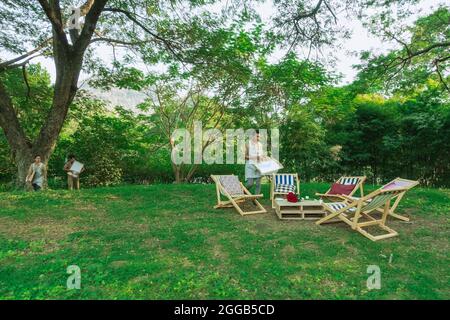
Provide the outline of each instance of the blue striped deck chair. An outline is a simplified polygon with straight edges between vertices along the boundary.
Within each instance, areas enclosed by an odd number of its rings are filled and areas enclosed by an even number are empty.
[[[397,188],[391,188],[387,190],[382,188],[375,191],[366,196],[356,199],[347,196],[344,201],[323,203],[324,209],[328,215],[315,223],[319,225],[328,222],[333,222],[335,218],[351,226],[353,230],[355,230],[371,240],[376,241],[396,236],[398,236],[397,232],[386,225],[386,219],[390,212],[390,204],[392,200],[408,190],[404,186]],[[375,235],[366,230],[369,226],[371,228],[375,226],[382,229],[386,233],[379,235]],[[381,218],[377,219],[370,214],[381,209],[382,213]]]
[[[300,196],[300,185],[299,178],[297,173],[278,173],[272,175],[270,198],[272,202],[272,208],[275,208],[275,199],[276,195],[287,195],[290,191]]]
[[[342,176],[334,183],[348,186],[352,185],[353,189],[346,194],[337,194],[333,192],[331,186],[324,194],[316,193],[316,196],[321,196],[319,197],[323,200],[338,201],[343,200],[346,196],[351,197],[355,194],[358,189],[360,190],[360,196],[364,196],[363,185],[366,179],[366,176]]]

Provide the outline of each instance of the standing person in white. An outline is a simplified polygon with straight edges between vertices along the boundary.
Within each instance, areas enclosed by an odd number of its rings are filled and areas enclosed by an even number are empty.
[[[254,135],[250,139],[246,145],[245,156],[246,161],[245,166],[245,178],[247,183],[245,188],[251,188],[255,183],[255,194],[260,194],[261,190],[261,176],[260,172],[256,169],[255,163],[259,162],[265,158],[262,145],[260,141],[260,137],[259,130],[256,130]]]
[[[31,183],[34,190],[34,191],[38,191],[42,189],[43,188],[44,178],[46,168],[45,164],[41,162],[41,157],[37,154],[34,159],[34,161],[30,166],[27,177],[26,178],[26,182],[27,182]]]
[[[84,171],[84,165],[82,168],[80,172],[76,172],[71,169],[76,159],[75,155],[72,154],[68,156],[68,159],[63,169],[66,171],[68,178],[68,189],[71,190],[75,189],[78,190],[80,189],[80,179],[79,175]]]

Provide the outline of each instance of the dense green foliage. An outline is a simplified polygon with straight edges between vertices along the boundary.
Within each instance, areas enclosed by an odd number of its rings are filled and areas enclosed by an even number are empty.
[[[448,101],[442,100],[442,92],[436,84],[430,84],[425,90],[408,97],[395,97],[387,99],[375,94],[357,94],[350,104],[350,112],[337,122],[329,126],[326,139],[330,145],[334,145],[340,149],[337,170],[341,172],[353,173],[363,173],[369,177],[381,181],[389,180],[398,176],[408,177],[420,180],[424,184],[441,186],[449,184],[449,168],[450,147],[448,137],[450,133],[450,105]],[[326,168],[321,170],[326,173]]]
[[[448,233],[446,212],[450,210],[450,190],[444,190],[415,188],[406,195],[398,211],[411,217],[413,223],[403,223],[389,219],[388,224],[400,233],[398,237],[380,242],[372,242],[344,224],[315,225],[313,221],[279,221],[273,212],[254,216],[242,217],[232,209],[214,210],[214,185],[179,185],[128,186],[85,190],[79,193],[60,191],[49,191],[41,193],[0,193],[0,298],[5,299],[290,299],[448,299]],[[81,290],[66,290],[67,275],[66,268],[70,265],[78,265],[81,270]],[[381,289],[369,291],[366,286],[368,266],[376,264],[381,268]],[[325,191],[328,185],[303,183],[302,194],[312,196],[317,191]],[[264,185],[264,205],[269,205],[268,186]]]
[[[222,132],[227,129],[280,128],[280,159],[287,171],[298,172],[304,181],[329,181],[344,174],[364,174],[375,184],[398,176],[419,180],[423,185],[450,186],[450,102],[446,69],[449,61],[447,48],[449,9],[443,6],[430,15],[422,17],[406,29],[399,28],[396,39],[407,46],[379,56],[368,52],[363,54],[363,63],[354,82],[345,86],[337,86],[338,76],[319,61],[303,59],[292,51],[276,62],[270,63],[270,57],[281,39],[266,30],[264,25],[250,12],[242,12],[229,24],[223,25],[215,21],[212,30],[202,24],[214,19],[210,16],[189,21],[189,27],[182,23],[174,26],[182,40],[193,44],[200,40],[200,45],[187,49],[182,60],[172,59],[158,51],[146,52],[148,44],[140,48],[143,62],[150,65],[162,58],[167,69],[161,72],[145,71],[116,61],[111,67],[93,64],[91,85],[105,89],[114,87],[137,90],[147,97],[133,112],[121,106],[113,107],[83,91],[79,91],[73,103],[53,154],[49,161],[49,184],[52,188],[65,186],[65,174],[62,170],[67,155],[73,153],[87,166],[81,183],[88,186],[114,185],[125,182],[142,183],[160,182],[205,181],[211,173],[243,173],[243,165],[173,165],[170,160],[172,135],[176,129],[185,128],[192,134],[195,121],[201,121],[205,129],[214,128]],[[37,64],[27,66],[27,83],[23,78],[21,69],[13,69],[2,73],[4,85],[14,96],[18,116],[29,138],[36,135],[50,107],[52,87],[48,73]],[[0,182],[12,185],[16,172],[5,136],[0,133]],[[379,20],[369,22],[370,28],[381,27],[385,40],[394,35],[395,24],[385,14]],[[408,61],[387,69],[394,61]],[[326,43],[331,37],[320,38]],[[129,63],[131,56],[124,56]],[[421,51],[425,53],[407,56]],[[406,4],[413,1],[399,1]]]
[[[331,180],[343,174],[364,174],[378,182],[389,180],[398,176],[420,180],[424,184],[438,186],[450,186],[450,141],[450,104],[443,97],[438,84],[430,80],[425,89],[408,96],[394,96],[388,99],[378,94],[356,93],[352,86],[338,88],[324,87],[310,94],[311,98],[306,104],[291,104],[285,117],[275,112],[271,118],[265,112],[263,117],[252,119],[251,115],[259,116],[251,107],[243,109],[238,113],[232,108],[221,118],[222,128],[233,128],[234,122],[245,128],[257,127],[260,122],[263,128],[280,127],[281,148],[280,157],[287,170],[298,171],[303,180]],[[112,109],[106,106],[100,101],[86,95],[76,101],[55,152],[49,163],[51,187],[63,186],[65,177],[62,167],[68,154],[75,153],[87,167],[82,179],[83,184],[93,186],[116,184],[124,181],[141,183],[156,182],[172,182],[174,178],[170,161],[170,150],[169,137],[162,129],[167,125],[174,124],[173,128],[181,127],[188,122],[167,122],[164,113],[149,113],[144,111],[135,113],[120,108]],[[243,173],[243,165],[200,165],[189,180],[205,179],[212,173]],[[13,180],[14,171],[7,153],[3,151],[0,171],[4,182]],[[208,113],[200,112],[199,117],[190,120],[210,119],[204,117]],[[182,109],[174,109],[168,114],[179,115]],[[244,123],[242,112],[250,115]],[[7,149],[6,142],[1,138],[0,143]],[[267,99],[260,99],[261,103],[266,105]],[[30,126],[33,127],[33,118],[29,118]],[[257,103],[252,96],[253,106]],[[189,113],[189,106],[184,113]]]

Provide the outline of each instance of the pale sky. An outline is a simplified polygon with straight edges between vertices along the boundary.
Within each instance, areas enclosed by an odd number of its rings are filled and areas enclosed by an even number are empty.
[[[369,50],[380,53],[385,52],[394,47],[392,43],[384,43],[378,38],[372,35],[362,26],[361,22],[356,19],[350,19],[338,14],[339,24],[351,30],[352,34],[350,39],[342,40],[342,50],[336,51],[324,50],[325,54],[332,54],[336,59],[336,64],[328,66],[329,70],[343,74],[343,78],[340,84],[345,84],[351,82],[354,78],[357,72],[351,67],[360,62],[357,53],[365,50]],[[411,23],[419,16],[427,15],[437,8],[439,4],[443,4],[445,0],[424,0],[416,7],[418,11],[407,23]],[[266,3],[255,7],[262,17],[264,22],[268,23],[274,11],[273,7]],[[42,63],[51,74],[52,80],[54,80],[55,70],[52,59],[39,58],[33,61]],[[105,61],[112,61],[112,52],[110,47],[105,46],[98,49],[98,54],[102,56]],[[278,51],[271,58],[271,62],[276,62],[279,58],[283,56],[283,52]],[[86,80],[86,74],[81,74],[80,81]]]

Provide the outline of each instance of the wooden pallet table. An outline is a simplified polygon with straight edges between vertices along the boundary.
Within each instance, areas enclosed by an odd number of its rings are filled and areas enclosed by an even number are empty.
[[[306,200],[300,201],[295,203],[289,202],[285,199],[275,199],[275,210],[278,217],[282,220],[316,220],[321,218],[326,215],[326,211],[324,210],[322,201],[318,200]]]

